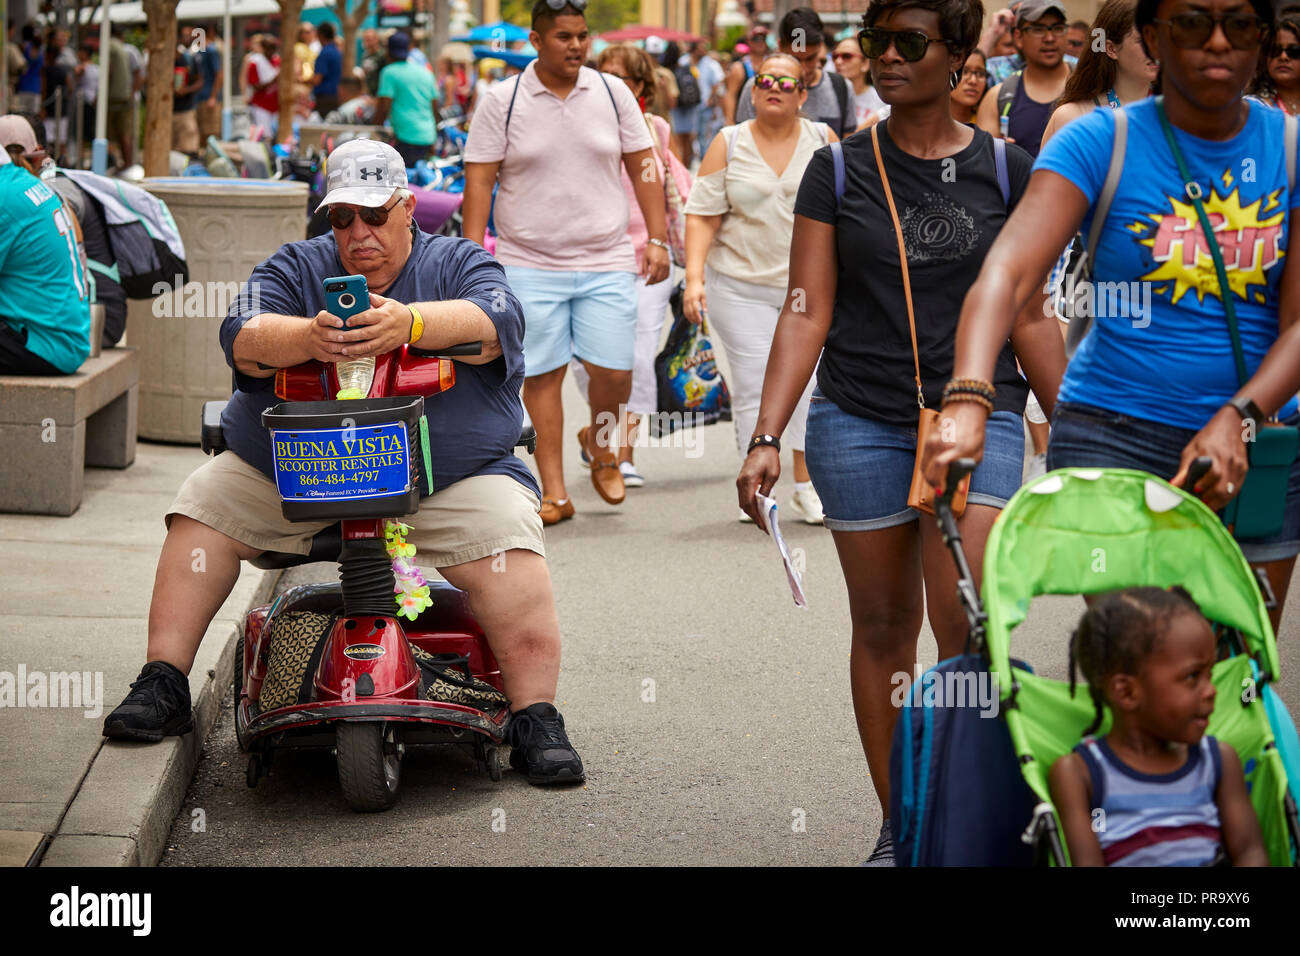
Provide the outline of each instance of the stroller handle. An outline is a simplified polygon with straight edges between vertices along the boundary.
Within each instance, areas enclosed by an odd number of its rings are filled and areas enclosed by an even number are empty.
[[[1206,456],[1202,456],[1195,459],[1189,467],[1189,471],[1180,489],[1193,494],[1196,483],[1209,472],[1213,464],[1212,459]]]
[[[983,650],[987,616],[982,607],[972,573],[962,546],[960,532],[951,505],[957,487],[964,478],[975,470],[976,462],[968,457],[952,461],[949,467],[944,492],[935,498],[935,513],[943,541],[952,553],[958,572],[958,594],[967,617],[969,626],[966,651],[973,649],[978,652]]]

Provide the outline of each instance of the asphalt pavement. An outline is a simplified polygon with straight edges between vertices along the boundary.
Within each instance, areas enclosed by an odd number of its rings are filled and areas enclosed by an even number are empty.
[[[557,789],[532,787],[511,770],[495,785],[464,752],[448,748],[406,751],[400,802],[385,814],[354,814],[340,795],[334,761],[327,751],[283,755],[272,775],[250,791],[244,781],[247,758],[235,745],[229,692],[170,834],[162,865],[471,865],[491,862],[515,865],[852,865],[866,858],[882,822],[855,728],[848,684],[849,617],[845,590],[830,533],[789,515],[789,456],[778,489],[786,537],[805,567],[806,610],[794,606],[774,544],[753,526],[739,523],[734,483],[739,461],[731,424],[710,426],[664,447],[639,448],[635,458],[648,482],[617,508],[601,502],[579,464],[575,432],[584,408],[571,382],[566,388],[566,466],[577,517],[547,530],[547,548],[565,647],[557,702],[588,771],[585,787]],[[1079,598],[1037,600],[1014,642],[1015,651],[1048,676],[1065,677],[1065,640],[1083,605]],[[1283,630],[1283,697],[1300,700],[1299,615],[1290,614]],[[278,586],[336,579],[333,565],[308,565],[286,573]],[[935,662],[935,645],[927,627],[920,640],[920,666]]]

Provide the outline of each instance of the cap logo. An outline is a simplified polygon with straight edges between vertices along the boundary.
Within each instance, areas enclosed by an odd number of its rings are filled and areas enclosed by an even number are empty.
[[[384,172],[383,168],[378,168],[372,169],[360,168],[358,171],[360,179],[364,181],[372,177],[378,180],[382,180],[384,176]]]

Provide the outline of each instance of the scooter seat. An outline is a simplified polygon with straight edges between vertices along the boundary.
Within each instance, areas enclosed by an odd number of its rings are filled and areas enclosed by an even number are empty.
[[[292,568],[303,564],[326,561],[337,562],[342,548],[341,524],[335,523],[324,528],[313,536],[310,552],[306,555],[293,553],[265,551],[250,562],[254,567],[265,570],[276,570]]]

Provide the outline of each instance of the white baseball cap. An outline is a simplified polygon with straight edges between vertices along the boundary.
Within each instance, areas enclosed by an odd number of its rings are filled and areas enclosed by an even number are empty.
[[[368,207],[382,207],[389,203],[395,191],[408,185],[405,163],[394,148],[378,140],[354,140],[337,147],[326,159],[326,194],[320,205],[347,204]]]
[[[663,38],[652,35],[646,38],[645,43],[645,49],[647,53],[653,56],[660,56],[666,51],[666,42]]]

